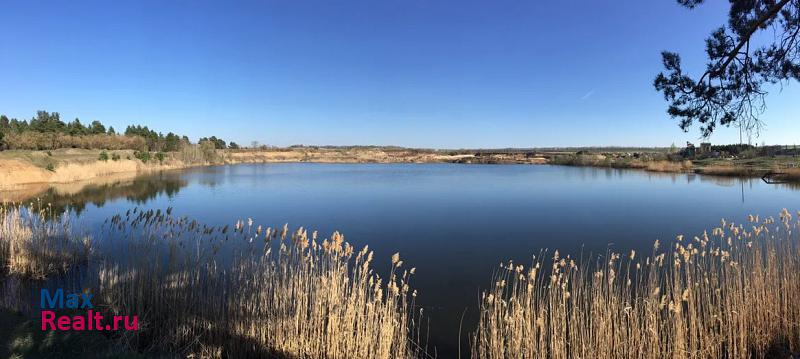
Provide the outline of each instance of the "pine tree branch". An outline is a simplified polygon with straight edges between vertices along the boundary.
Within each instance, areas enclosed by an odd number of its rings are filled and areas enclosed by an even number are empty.
[[[702,83],[707,76],[717,76],[723,73],[730,64],[739,54],[742,48],[747,44],[754,33],[763,25],[771,19],[778,15],[782,8],[793,0],[782,0],[774,6],[771,10],[763,14],[744,35],[740,37],[739,42],[735,48],[728,54],[724,63],[719,68],[706,71],[701,77],[698,83]]]

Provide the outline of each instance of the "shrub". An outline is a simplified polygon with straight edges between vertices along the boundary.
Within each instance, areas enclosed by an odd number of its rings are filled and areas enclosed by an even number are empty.
[[[109,157],[107,152],[105,151],[101,151],[99,155],[98,160],[103,161],[108,161]]]
[[[147,163],[150,159],[151,157],[149,152],[147,151],[135,151],[134,153],[134,157],[138,159],[144,163]]]
[[[113,153],[111,157],[111,158],[113,161],[117,161],[120,160],[120,155],[116,153]]]
[[[50,171],[54,171],[55,167],[53,164],[54,163],[48,163],[45,168],[46,170]]]
[[[217,162],[220,160],[213,143],[209,141],[204,141],[198,144],[190,144],[182,147],[178,156],[184,163],[198,163]]]
[[[9,149],[46,150],[52,150],[60,148],[106,149],[111,150],[133,149],[138,150],[148,147],[145,139],[139,136],[116,136],[104,134],[99,134],[75,136],[59,133],[42,133],[29,131],[20,133],[11,132],[6,134],[5,143]]]
[[[162,164],[165,158],[165,154],[162,152],[157,152],[155,156],[157,160]]]

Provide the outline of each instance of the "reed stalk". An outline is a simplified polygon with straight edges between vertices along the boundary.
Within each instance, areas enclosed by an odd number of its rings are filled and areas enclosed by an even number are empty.
[[[680,236],[664,249],[657,240],[650,255],[608,253],[591,261],[559,256],[557,251],[551,256],[538,255],[529,268],[511,263],[503,265],[496,275],[494,284],[481,297],[479,325],[472,338],[472,358],[721,358],[770,357],[796,352],[800,349],[800,254],[797,236],[799,223],[785,208],[777,220],[772,217],[762,220],[751,215],[747,224],[722,223],[710,232],[691,239]]]
[[[357,252],[338,232],[323,240],[301,228],[290,232],[288,226],[277,229],[253,225],[252,220],[237,222],[235,226],[214,227],[170,215],[172,211],[146,211],[136,208],[109,220],[100,232],[102,238],[81,276],[82,290],[94,293],[95,306],[106,315],[138,315],[140,330],[116,332],[120,346],[151,353],[168,352],[198,357],[372,358],[412,358],[424,356],[417,342],[419,331],[413,331],[420,317],[414,315],[415,292],[409,286],[414,269],[405,269],[398,253],[391,258],[387,278],[381,278],[373,269],[373,253],[367,246]],[[60,244],[68,235],[67,221],[47,221],[44,217],[26,218],[21,208],[5,210],[0,217],[0,253],[12,272],[45,274],[58,262],[52,255],[65,248]]]

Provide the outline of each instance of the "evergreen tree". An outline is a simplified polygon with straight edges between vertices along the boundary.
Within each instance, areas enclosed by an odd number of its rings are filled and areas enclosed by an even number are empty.
[[[800,81],[800,0],[729,0],[728,24],[714,31],[706,41],[707,64],[704,71],[699,77],[693,78],[684,71],[679,54],[665,51],[661,55],[666,72],[659,73],[654,82],[655,89],[661,92],[669,103],[667,112],[671,117],[679,119],[679,127],[685,131],[696,121],[700,123],[703,136],[709,136],[717,126],[734,124],[749,132],[758,132],[762,125],[759,115],[765,110],[766,84],[788,83],[792,80]],[[679,4],[691,9],[702,4],[706,0],[678,0]],[[761,32],[768,34],[756,42],[750,41]]]
[[[25,121],[20,121],[15,118],[14,118],[10,120],[10,128],[13,132],[17,133],[21,133],[25,131],[29,130],[29,124]]]
[[[90,130],[91,134],[102,134],[106,133],[106,129],[104,125],[99,121],[96,120],[91,123]]]
[[[46,111],[37,111],[36,117],[32,118],[29,126],[32,130],[44,133],[49,132],[64,132],[66,128],[66,124],[60,120],[60,114],[57,112],[49,113]]]
[[[165,142],[164,151],[175,151],[179,150],[180,140],[180,138],[176,135],[171,132],[169,132],[166,136],[164,140]]]
[[[75,120],[74,120],[67,125],[67,133],[74,136],[83,135],[87,133],[87,130],[85,126],[80,122],[79,118],[75,118]]]
[[[117,135],[116,130],[111,126],[107,128],[99,121],[94,121],[87,127],[77,118],[68,123],[61,122],[59,112],[37,111],[36,116],[29,121],[10,119],[4,115],[0,115],[0,132],[20,134],[29,131],[52,134],[51,136],[46,136],[50,143],[45,147],[54,149],[63,146],[96,146],[96,141],[76,141],[69,139],[65,140],[54,134],[59,133],[77,137],[92,134],[100,134]],[[135,136],[143,138],[149,151],[179,151],[184,144],[190,144],[188,137],[169,132],[166,136],[145,126],[137,125],[128,125],[123,133],[127,136]],[[119,146],[136,146],[138,150],[141,142],[121,140]],[[225,142],[220,139],[214,138],[214,147],[225,148]]]

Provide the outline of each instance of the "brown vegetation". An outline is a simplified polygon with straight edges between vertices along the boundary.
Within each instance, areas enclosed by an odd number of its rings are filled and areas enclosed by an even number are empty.
[[[98,149],[117,150],[129,149],[134,150],[147,150],[147,143],[145,139],[139,136],[109,135],[111,134],[97,134],[74,136],[61,133],[46,133],[30,131],[18,133],[12,132],[6,133],[3,141],[8,148],[23,150],[52,150],[66,148]]]
[[[399,255],[393,255],[385,281],[372,271],[372,253],[366,247],[357,252],[338,232],[323,240],[301,228],[290,233],[287,226],[277,229],[255,225],[251,220],[237,222],[234,226],[210,227],[166,212],[133,210],[112,218],[103,231],[104,241],[127,254],[123,258],[96,250],[89,240],[74,234],[65,218],[52,218],[14,206],[0,211],[0,257],[6,276],[41,278],[57,272],[67,274],[77,266],[84,266],[81,286],[90,289],[103,307],[115,314],[139,315],[142,330],[117,337],[119,345],[140,351],[163,351],[212,357],[262,356],[269,355],[302,358],[409,358],[427,355],[420,347],[419,316],[413,313],[416,293],[408,286],[415,269],[405,270]],[[657,240],[650,255],[608,253],[593,259],[539,255],[528,269],[510,262],[497,273],[492,288],[482,295],[478,328],[472,335],[472,357],[479,358],[539,357],[544,358],[593,357],[636,358],[692,357],[707,358],[761,357],[800,350],[800,302],[793,297],[800,291],[800,222],[784,209],[777,219],[751,216],[748,224],[721,223],[719,227],[692,239],[681,237],[663,247]]]
[[[705,166],[697,169],[697,173],[708,175],[740,177],[753,176],[759,176],[764,174],[766,170],[762,169],[755,169],[753,168],[736,166],[730,163],[716,163],[711,165]]]
[[[790,180],[796,181],[800,181],[800,168],[789,168],[791,169],[787,169],[781,170],[781,172],[785,173],[786,178]]]
[[[413,311],[415,292],[408,286],[415,269],[405,270],[398,253],[392,257],[388,277],[383,279],[372,271],[373,254],[366,246],[358,252],[337,232],[329,239],[321,239],[301,228],[291,233],[287,227],[276,229],[254,225],[251,220],[238,222],[235,226],[211,227],[183,218],[171,217],[170,212],[134,210],[111,219],[104,231],[104,243],[124,252],[124,257],[109,253],[93,253],[81,275],[81,287],[94,293],[96,303],[111,314],[138,315],[141,330],[123,333],[117,340],[120,346],[146,352],[171,352],[190,356],[213,357],[360,358],[408,358],[421,356]],[[24,209],[12,208],[0,213],[0,257],[7,266],[9,275],[48,274],[55,264],[72,263],[69,256],[54,257],[52,253],[67,253],[61,244],[70,232],[66,221],[47,222],[37,215],[31,221],[23,215]]]
[[[46,208],[38,211],[33,211],[19,207],[8,207],[2,206],[0,210],[0,269],[0,276],[6,272],[29,278],[42,278],[57,272],[63,273],[86,261],[91,251],[91,241],[86,237],[77,236],[70,230],[70,224],[67,218],[61,217],[50,219],[46,215]]]
[[[643,155],[637,157],[619,153],[611,154],[587,154],[568,154],[556,155],[551,158],[549,163],[563,165],[621,168],[640,169],[657,172],[688,172],[692,170],[693,166],[692,162],[688,160],[670,160],[666,154],[651,154],[650,157]]]
[[[116,161],[68,162],[58,163],[49,169],[38,167],[26,161],[18,159],[12,159],[6,160],[0,159],[0,189],[16,189],[23,185],[38,183],[67,183],[123,174],[128,174],[132,176],[142,173],[160,170],[183,168],[187,166],[181,162],[173,161],[166,161],[162,163],[143,163],[137,160],[124,159]]]
[[[692,170],[692,162],[687,160],[683,161],[670,161],[662,160],[660,161],[646,162],[642,164],[643,168],[649,171],[658,172],[687,172]],[[638,167],[632,167],[635,168],[640,168]]]
[[[657,240],[652,254],[643,258],[633,251],[624,255],[612,253],[599,257],[595,263],[582,263],[578,258],[562,257],[556,251],[551,260],[540,257],[528,268],[510,263],[497,274],[494,285],[482,297],[480,324],[473,337],[473,358],[505,358],[514,357],[543,358],[675,358],[679,357],[720,358],[767,357],[779,350],[796,352],[800,347],[800,303],[795,296],[800,290],[800,245],[796,237],[800,223],[785,209],[777,222],[771,218],[761,221],[754,216],[746,226],[724,222],[708,234],[690,239],[680,237],[662,252]]]
[[[323,163],[457,163],[480,164],[548,164],[648,170],[646,171],[679,173],[694,172],[703,174],[729,176],[760,176],[771,170],[788,173],[785,179],[794,181],[800,179],[793,171],[799,165],[794,158],[785,156],[739,160],[706,159],[693,162],[664,152],[607,152],[599,153],[539,152],[528,150],[457,150],[449,151],[366,146],[362,147],[330,147],[296,146],[285,148],[235,149],[218,149],[212,141],[204,141],[199,144],[183,144],[174,152],[156,152],[125,150],[110,150],[105,153],[111,160],[102,161],[102,150],[62,149],[51,151],[0,151],[0,188],[16,187],[22,184],[39,183],[60,183],[85,180],[110,174],[150,172],[156,170],[185,168],[195,166],[248,163],[310,162]]]

